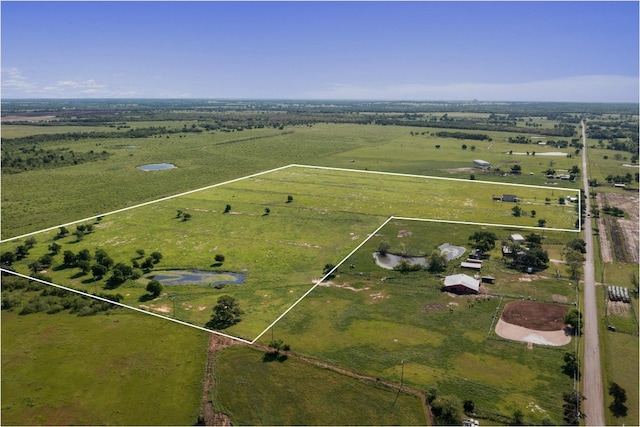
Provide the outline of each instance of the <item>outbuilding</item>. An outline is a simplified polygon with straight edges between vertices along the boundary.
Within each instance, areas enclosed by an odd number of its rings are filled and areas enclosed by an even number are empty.
[[[463,274],[457,274],[455,275],[446,276],[444,280],[444,290],[448,292],[452,292],[462,294],[479,294],[480,281],[470,276]]]
[[[516,195],[507,194],[503,194],[502,199],[503,202],[512,202],[516,203],[520,200],[519,199]]]
[[[484,161],[485,160],[475,159],[477,160],[473,160],[474,165],[478,166],[479,167],[487,167],[487,168],[491,166],[490,162]]]

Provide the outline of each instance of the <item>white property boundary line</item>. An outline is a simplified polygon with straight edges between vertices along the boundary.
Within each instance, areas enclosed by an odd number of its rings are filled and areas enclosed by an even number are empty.
[[[149,311],[148,311],[114,301],[95,295],[49,282],[44,280],[32,277],[26,275],[2,268],[0,268],[1,272],[10,274],[21,277],[26,279],[55,287],[87,297],[95,299],[115,305],[125,308],[131,309],[138,312],[151,315],[159,318],[177,323],[185,326],[189,326],[206,332],[215,334],[246,343],[251,344],[252,342],[246,340],[202,327],[195,325],[176,319],[168,317]]]
[[[483,226],[543,230],[580,233],[581,229],[581,190],[561,187],[553,187],[512,183],[462,179],[458,178],[438,177],[410,174],[342,168],[294,164],[284,166],[230,180],[132,206],[78,220],[41,230],[2,240],[0,243],[4,243],[44,232],[51,231],[61,227],[88,221],[100,216],[105,216],[122,212],[205,190],[233,183],[293,167],[344,172],[406,177],[412,178],[456,181],[467,183],[480,183],[484,184],[572,191],[578,192],[578,207],[579,229],[564,229],[528,226],[444,220],[391,216],[386,220],[332,269],[288,308],[255,338],[251,341],[229,335],[158,314],[70,288],[1,268],[0,271],[52,286],[142,313],[154,316],[180,324],[249,344],[253,344],[277,323],[350,257],[392,220],[396,219],[401,220]]]
[[[175,195],[169,196],[120,209],[106,213],[96,215],[45,229],[2,240],[0,240],[0,243],[3,243],[40,233],[54,230],[61,227],[75,224],[86,221],[93,220],[98,217],[119,213],[129,210],[148,205],[168,200],[182,196],[213,188],[224,185],[255,177],[285,169],[296,165],[288,165],[249,175],[242,177],[219,183],[181,193]]]
[[[51,231],[64,226],[68,226],[87,221],[100,217],[114,214],[160,202],[186,195],[237,182],[247,179],[294,167],[310,169],[337,171],[355,173],[362,173],[393,176],[397,176],[421,179],[445,180],[472,183],[508,186],[525,187],[543,189],[574,191],[578,192],[578,197],[579,205],[581,202],[581,190],[562,187],[554,187],[513,183],[505,183],[489,181],[475,180],[470,180],[458,178],[440,177],[410,174],[342,168],[308,165],[294,164],[290,164],[284,166],[264,171],[200,188],[150,201],[109,212],[92,216],[40,230],[9,238],[0,241],[0,243],[8,242],[41,233]],[[581,224],[577,231],[581,230]],[[580,215],[578,215],[579,221],[581,220]]]
[[[328,272],[315,284],[286,310],[264,330],[251,342],[252,344],[256,341],[263,335],[279,321],[291,310],[319,285],[328,277],[341,265],[351,256],[358,250],[368,241],[380,230],[390,221],[395,217],[391,216],[379,226],[376,230],[369,234],[367,238],[365,239],[342,260]]]

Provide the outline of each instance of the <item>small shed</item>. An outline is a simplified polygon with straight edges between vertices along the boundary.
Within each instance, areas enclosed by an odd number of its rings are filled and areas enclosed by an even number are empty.
[[[473,164],[479,167],[487,167],[487,168],[491,166],[490,162],[478,159],[474,159],[476,160],[473,160]]]
[[[473,262],[461,262],[460,267],[463,268],[470,269],[478,271],[481,270],[482,266],[482,264],[481,263]]]
[[[444,280],[444,290],[448,292],[460,293],[467,294],[475,294],[479,293],[480,281],[470,276],[463,274],[458,274],[454,275],[446,276]]]
[[[502,201],[505,202],[511,202],[516,203],[520,200],[519,199],[516,195],[507,194],[503,194],[502,197]]]
[[[481,282],[484,283],[488,283],[493,284],[495,280],[495,277],[488,275],[481,277]]]
[[[525,238],[520,234],[513,234],[510,236],[510,240],[517,243],[523,243],[525,242]]]

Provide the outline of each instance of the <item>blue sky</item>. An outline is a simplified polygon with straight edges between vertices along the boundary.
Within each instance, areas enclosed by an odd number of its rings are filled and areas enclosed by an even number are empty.
[[[195,2],[1,2],[1,37],[2,98],[207,98],[449,100],[621,102],[639,102],[639,17],[638,2]]]

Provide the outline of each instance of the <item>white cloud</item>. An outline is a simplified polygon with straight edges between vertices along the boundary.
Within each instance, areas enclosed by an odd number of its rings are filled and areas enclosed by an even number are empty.
[[[111,93],[106,85],[99,83],[94,79],[78,80],[60,80],[56,82],[48,82],[44,84],[39,84],[35,82],[31,82],[18,68],[12,67],[7,68],[2,68],[2,78],[1,82],[2,94],[3,98],[40,97],[44,97],[48,98],[55,97],[65,98],[88,97],[113,97],[116,95]]]
[[[535,101],[576,102],[638,102],[639,94],[639,78],[622,76],[604,76],[579,76],[560,79],[506,84],[482,83],[453,83],[437,85],[425,84],[413,84],[393,85],[377,88],[355,85],[337,84],[327,90],[323,90],[307,93],[306,97],[321,99],[373,99],[390,100],[394,99],[423,100],[469,100],[474,99],[496,101]]]
[[[30,94],[35,92],[37,90],[37,86],[35,83],[29,82],[27,78],[21,74],[20,70],[14,67],[10,67],[8,68],[2,68],[1,71],[2,76],[1,79],[2,91],[5,92]]]

